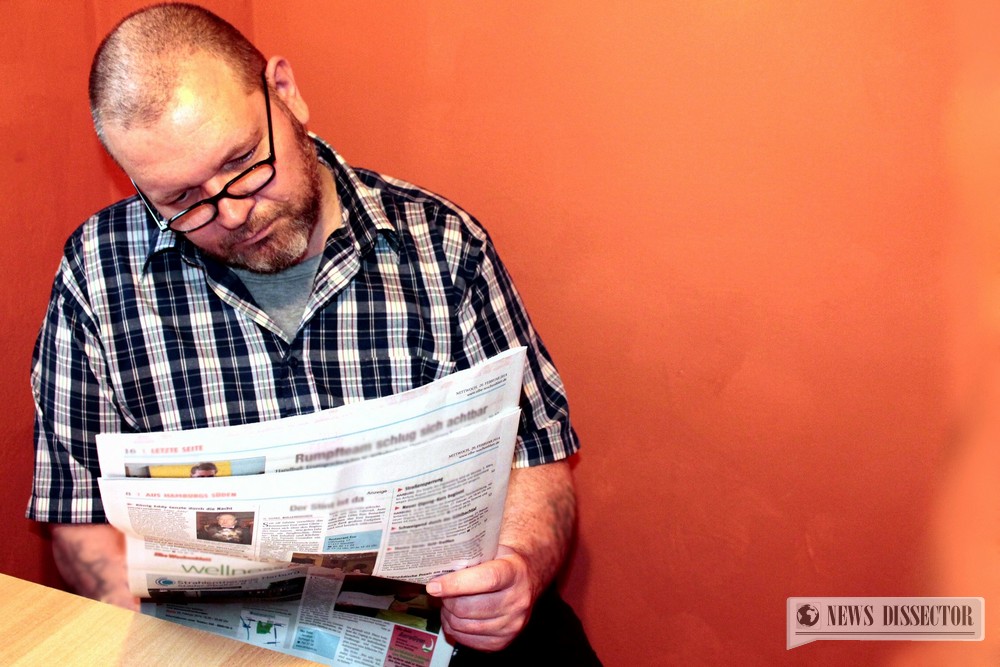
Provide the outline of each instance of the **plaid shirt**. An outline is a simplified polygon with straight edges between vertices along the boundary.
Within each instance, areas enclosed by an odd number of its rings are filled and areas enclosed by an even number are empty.
[[[96,214],[68,239],[34,355],[31,379],[36,408],[34,485],[26,516],[41,522],[106,522],[96,480],[100,473],[94,435],[101,432],[144,432],[242,424],[301,414],[403,391],[429,382],[520,344],[528,347],[522,403],[523,416],[513,466],[524,467],[566,458],[580,446],[571,428],[563,384],[484,228],[452,203],[412,185],[347,165],[327,144],[315,138],[320,157],[334,172],[345,223],[328,239],[300,329],[291,344],[282,339],[279,327],[260,309],[233,270],[207,259],[181,235],[157,231],[137,197],[122,201]]]

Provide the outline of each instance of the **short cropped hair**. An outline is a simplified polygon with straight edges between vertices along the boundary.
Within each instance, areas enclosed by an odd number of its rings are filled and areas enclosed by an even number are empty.
[[[98,136],[106,148],[105,128],[112,123],[124,128],[146,126],[157,121],[170,101],[187,61],[194,55],[205,54],[215,57],[230,67],[247,91],[257,88],[266,65],[264,55],[232,25],[204,8],[185,3],[164,3],[139,10],[123,18],[103,40],[95,53],[89,79],[89,94],[91,113]]]

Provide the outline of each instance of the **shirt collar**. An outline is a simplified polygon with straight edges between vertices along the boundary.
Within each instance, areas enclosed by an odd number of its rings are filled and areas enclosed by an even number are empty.
[[[154,258],[165,252],[177,249],[187,261],[201,265],[201,257],[195,248],[180,235],[170,230],[161,230],[150,218],[147,210],[136,197],[132,205],[138,206],[141,210],[142,219],[149,228],[149,244],[146,258],[143,264],[143,277],[147,275]],[[192,250],[185,253],[185,246],[189,246]]]
[[[365,255],[373,249],[380,238],[384,238],[394,250],[398,251],[399,231],[388,216],[378,192],[363,183],[359,174],[344,161],[342,157],[323,140],[315,135],[311,135],[317,146],[319,158],[333,170],[345,224],[357,247],[359,254]]]

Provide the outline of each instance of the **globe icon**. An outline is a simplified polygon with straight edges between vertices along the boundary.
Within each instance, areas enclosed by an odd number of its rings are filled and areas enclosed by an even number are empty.
[[[814,626],[818,621],[820,617],[820,613],[816,607],[810,604],[803,604],[798,607],[797,612],[797,620],[800,625],[810,627]]]

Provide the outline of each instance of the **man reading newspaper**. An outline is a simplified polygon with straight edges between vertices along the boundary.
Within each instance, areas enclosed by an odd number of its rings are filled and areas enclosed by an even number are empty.
[[[519,345],[528,347],[519,431],[497,558],[432,580],[426,592],[442,600],[442,626],[460,648],[455,664],[549,662],[548,655],[576,665],[597,663],[577,621],[550,586],[566,552],[576,513],[568,459],[577,449],[561,381],[482,225],[456,205],[416,186],[349,165],[328,143],[306,131],[309,111],[288,59],[266,58],[228,23],[192,5],[161,5],[128,16],[104,39],[95,56],[90,75],[90,103],[96,131],[103,145],[134,183],[136,195],[96,213],[68,239],[34,356],[32,383],[36,406],[36,474],[27,516],[51,524],[55,558],[66,581],[83,595],[131,608],[138,606],[127,587],[121,535],[108,525],[99,492],[95,436],[102,432],[149,432],[252,423],[306,413],[411,389]]]

